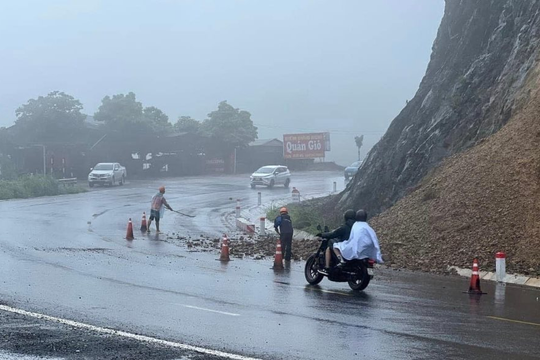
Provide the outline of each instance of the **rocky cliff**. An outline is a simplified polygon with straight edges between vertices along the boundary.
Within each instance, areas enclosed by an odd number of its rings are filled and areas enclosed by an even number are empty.
[[[444,159],[477,145],[480,141],[500,130],[509,120],[530,99],[531,91],[524,91],[527,78],[537,64],[540,47],[540,0],[447,0],[444,15],[434,44],[430,62],[425,75],[415,96],[392,122],[387,132],[376,146],[371,150],[358,174],[337,200],[340,208],[364,207],[371,213],[379,213],[396,203],[399,199],[415,190],[421,179]]]
[[[515,108],[510,120],[500,131],[471,148],[446,159],[417,185],[414,191],[400,200],[391,208],[369,221],[376,230],[388,264],[413,269],[444,272],[452,265],[470,268],[473,257],[478,256],[482,270],[494,271],[494,254],[499,251],[507,253],[507,267],[511,271],[540,277],[540,183],[540,64],[529,75],[521,92],[527,95],[527,100],[520,106]]]

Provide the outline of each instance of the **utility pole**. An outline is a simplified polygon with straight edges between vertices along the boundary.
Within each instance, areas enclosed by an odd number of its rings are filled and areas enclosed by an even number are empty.
[[[42,148],[43,166],[43,175],[45,176],[47,172],[46,167],[46,149],[45,145],[39,144],[38,144],[34,146],[41,146]]]
[[[233,174],[236,174],[237,170],[237,148],[235,145],[234,152],[234,159],[233,170]]]
[[[358,149],[358,159],[360,162],[361,158],[361,148],[363,144],[363,141],[364,135],[360,135],[362,136],[356,136],[355,139],[356,145]]]

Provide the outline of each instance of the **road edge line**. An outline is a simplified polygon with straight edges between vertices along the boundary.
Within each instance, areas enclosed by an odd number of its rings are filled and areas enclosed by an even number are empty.
[[[208,349],[202,347],[175,342],[151,337],[143,335],[134,334],[123,331],[110,329],[79,322],[24,310],[0,304],[0,310],[30,317],[38,319],[52,321],[78,328],[85,329],[104,334],[113,335],[149,343],[162,345],[205,354],[222,357],[235,360],[263,360],[261,359],[216,350]]]

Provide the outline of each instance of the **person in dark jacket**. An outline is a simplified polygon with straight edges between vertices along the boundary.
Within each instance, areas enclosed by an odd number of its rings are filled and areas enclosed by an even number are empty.
[[[344,223],[339,227],[331,232],[327,232],[316,235],[325,239],[329,239],[325,253],[325,268],[318,271],[321,273],[328,276],[331,262],[333,245],[335,243],[344,241],[349,239],[350,233],[353,226],[355,222],[355,211],[349,208],[344,214]]]
[[[291,261],[291,252],[293,233],[293,228],[292,221],[288,213],[287,208],[283,207],[280,210],[280,215],[275,219],[274,224],[275,231],[279,234],[283,253],[285,261]]]

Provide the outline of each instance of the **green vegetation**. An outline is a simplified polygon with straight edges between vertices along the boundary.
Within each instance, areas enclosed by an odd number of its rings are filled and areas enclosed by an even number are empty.
[[[180,116],[178,120],[174,125],[174,130],[180,132],[185,132],[194,134],[198,134],[200,131],[201,123],[198,121],[194,119],[189,116]]]
[[[57,182],[52,176],[24,176],[16,180],[0,180],[0,200],[14,199],[19,198],[27,198],[45,196],[49,196],[65,194],[73,194],[87,191],[82,187],[77,185],[64,187]]]
[[[81,113],[83,107],[79,100],[63,92],[55,91],[45,96],[40,96],[36,99],[31,99],[16,110],[16,114],[17,118],[16,122],[19,134],[29,142],[54,142],[61,141],[67,138],[76,137],[80,135],[84,128],[84,120],[86,116]]]
[[[329,199],[325,197],[297,203],[293,203],[285,205],[292,220],[295,229],[302,230],[312,234],[318,234],[317,225],[321,225],[323,228],[325,224],[331,228],[339,224],[340,219],[336,217],[333,211],[329,212],[332,217],[325,216],[322,211],[325,198],[327,200]],[[267,219],[273,221],[279,214],[280,207],[269,209],[266,214]]]
[[[159,109],[153,106],[143,108],[142,103],[137,101],[135,93],[131,92],[126,95],[120,94],[104,97],[98,110],[94,115],[95,120],[104,123],[107,129],[124,133],[129,134],[134,132],[145,133],[166,134],[172,130],[172,125],[169,121],[168,116]]]
[[[208,114],[208,118],[201,123],[200,128],[201,134],[209,138],[215,150],[224,154],[230,154],[236,148],[244,147],[257,138],[258,134],[257,128],[251,119],[251,114],[247,111],[235,108],[225,101],[221,101],[218,106],[218,109]]]

